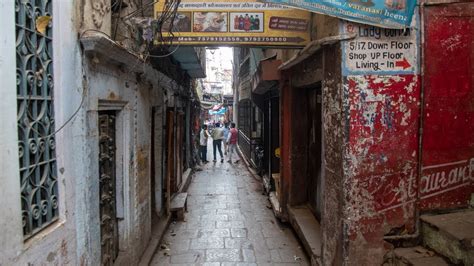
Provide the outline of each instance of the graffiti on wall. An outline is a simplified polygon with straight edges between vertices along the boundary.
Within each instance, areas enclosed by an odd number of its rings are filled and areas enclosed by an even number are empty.
[[[417,169],[414,168],[410,169],[408,178],[400,180],[398,184],[394,185],[387,184],[382,182],[370,192],[375,194],[379,191],[383,191],[386,197],[380,201],[379,212],[390,210],[415,201],[419,190],[419,197],[421,201],[458,189],[468,188],[474,181],[474,158],[464,160],[436,165],[422,167],[422,174],[418,182],[417,177]],[[373,181],[377,180],[376,177]]]

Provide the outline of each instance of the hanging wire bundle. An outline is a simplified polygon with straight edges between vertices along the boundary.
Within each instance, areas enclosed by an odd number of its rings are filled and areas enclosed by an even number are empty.
[[[153,24],[153,32],[155,33],[154,40],[154,44],[160,47],[161,52],[165,52],[169,50],[169,48],[173,46],[174,34],[173,30],[175,30],[174,23],[176,21],[178,10],[181,0],[165,0],[163,9],[161,13],[157,19]],[[166,32],[166,34],[162,33]]]

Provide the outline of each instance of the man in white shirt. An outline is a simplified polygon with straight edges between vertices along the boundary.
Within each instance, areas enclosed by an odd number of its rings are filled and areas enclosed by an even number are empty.
[[[203,125],[201,130],[200,133],[200,148],[199,152],[201,161],[203,163],[207,163],[207,146],[209,134],[207,130],[207,125]]]
[[[211,133],[211,137],[213,138],[213,154],[214,158],[213,162],[216,162],[216,148],[217,148],[220,154],[221,162],[222,164],[224,161],[224,157],[222,151],[222,142],[224,139],[224,132],[222,128],[220,127],[220,123],[216,123],[214,128]]]

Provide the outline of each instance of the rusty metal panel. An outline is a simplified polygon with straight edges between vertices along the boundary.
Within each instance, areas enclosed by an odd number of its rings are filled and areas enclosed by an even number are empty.
[[[422,168],[422,173],[419,183],[419,187],[422,209],[427,210],[466,207],[474,190],[474,77],[474,70],[473,66],[474,58],[474,3],[459,3],[446,5],[431,6],[424,8],[425,24],[424,93]]]

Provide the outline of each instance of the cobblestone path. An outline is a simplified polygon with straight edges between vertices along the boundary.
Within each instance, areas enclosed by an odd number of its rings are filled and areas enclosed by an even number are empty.
[[[261,184],[250,175],[243,162],[236,164],[210,162],[204,166],[202,171],[196,172],[188,191],[188,211],[184,222],[176,222],[171,224],[165,235],[161,246],[154,255],[151,265],[308,265],[308,260],[290,227],[280,224],[274,216],[267,199],[261,192]],[[208,159],[213,157],[208,152]]]

